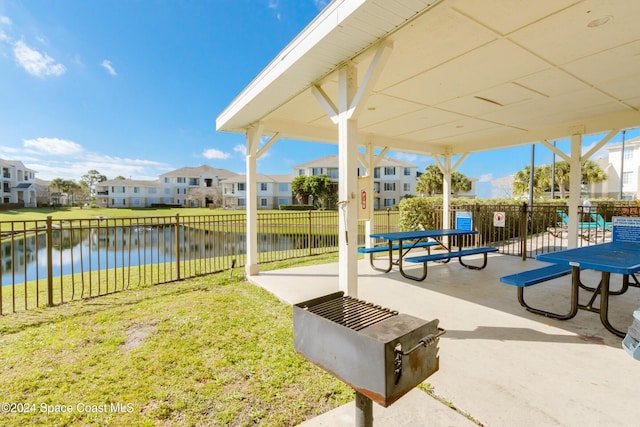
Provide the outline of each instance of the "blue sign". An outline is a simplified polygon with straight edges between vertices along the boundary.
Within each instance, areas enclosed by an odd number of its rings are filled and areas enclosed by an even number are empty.
[[[619,242],[640,243],[640,217],[613,217],[612,220],[613,229],[612,234],[612,241]]]
[[[455,228],[461,230],[468,231],[472,231],[472,212],[456,212],[456,221],[455,219],[456,224]]]

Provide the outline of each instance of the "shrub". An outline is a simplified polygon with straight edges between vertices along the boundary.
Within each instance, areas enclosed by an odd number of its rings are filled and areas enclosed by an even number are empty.
[[[279,206],[279,210],[304,211],[313,210],[315,210],[314,206],[313,205],[301,204],[297,204],[295,205],[281,205]]]

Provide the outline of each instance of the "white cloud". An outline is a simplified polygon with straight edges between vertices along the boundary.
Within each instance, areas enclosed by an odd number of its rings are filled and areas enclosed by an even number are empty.
[[[52,58],[46,54],[43,54],[32,48],[22,41],[19,41],[14,44],[14,55],[19,65],[23,67],[27,72],[35,76],[40,77],[52,75],[55,76],[59,76],[65,73],[66,69],[64,65],[58,63]]]
[[[484,174],[479,177],[478,178],[478,182],[491,182],[493,179],[493,174],[491,173],[486,173],[488,174]]]
[[[5,25],[3,26],[10,27],[12,24],[11,20],[8,17],[4,16],[0,16],[0,26]],[[0,41],[9,41],[9,37],[0,27]]]
[[[108,73],[113,76],[116,76],[117,74],[114,68],[109,60],[103,60],[100,65],[107,70]]]
[[[74,142],[60,139],[58,138],[48,138],[43,137],[39,138],[22,141],[25,148],[35,148],[40,153],[65,156],[82,152],[82,147],[78,144]]]
[[[237,144],[239,145],[234,146],[233,151],[240,153],[242,156],[246,157],[246,146],[241,144]]]
[[[226,159],[230,157],[231,155],[230,153],[226,153],[216,149],[207,149],[202,153],[203,157],[207,158],[208,159]]]

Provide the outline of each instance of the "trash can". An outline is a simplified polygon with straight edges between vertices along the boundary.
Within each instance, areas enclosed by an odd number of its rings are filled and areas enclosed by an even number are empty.
[[[622,342],[622,347],[633,357],[638,360],[640,360],[640,308],[639,308],[633,312],[633,321],[625,337]]]

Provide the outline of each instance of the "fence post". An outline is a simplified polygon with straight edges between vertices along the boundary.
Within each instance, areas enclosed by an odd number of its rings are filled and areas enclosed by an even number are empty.
[[[520,247],[522,259],[523,261],[526,260],[526,255],[527,245],[526,247],[528,224],[528,206],[526,202],[524,202],[521,207],[520,224],[520,230],[519,234],[520,240]]]
[[[181,271],[180,264],[181,260],[180,251],[180,222],[179,213],[176,213],[176,219],[175,223],[176,231],[175,236],[176,234],[176,273],[177,275],[176,280],[180,280],[181,278]]]
[[[312,250],[312,211],[308,209],[308,240],[309,256],[313,255]]]
[[[387,232],[391,232],[390,217],[391,208],[387,208],[386,213],[387,211]]]
[[[46,243],[47,275],[47,306],[53,306],[53,263],[52,259],[53,241],[52,216],[46,216]]]

